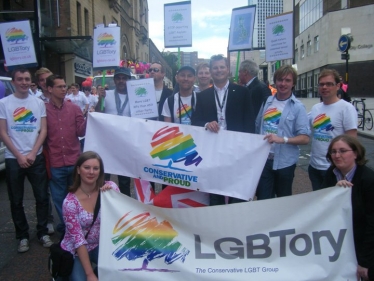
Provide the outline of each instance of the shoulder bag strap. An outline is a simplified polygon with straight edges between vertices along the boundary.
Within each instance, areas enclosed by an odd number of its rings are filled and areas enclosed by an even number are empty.
[[[92,227],[96,220],[100,209],[100,204],[101,204],[100,200],[101,196],[101,192],[99,189],[99,193],[96,201],[94,212],[92,224],[91,224],[90,228],[85,236],[85,238],[86,240],[88,236]]]

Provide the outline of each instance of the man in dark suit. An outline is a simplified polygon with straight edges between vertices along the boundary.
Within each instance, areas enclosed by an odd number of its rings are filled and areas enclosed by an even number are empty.
[[[160,121],[164,121],[164,117],[161,115],[164,103],[167,98],[172,94],[172,90],[164,86],[163,82],[165,75],[165,69],[161,63],[159,62],[153,62],[148,70],[150,78],[153,78],[155,87],[157,103],[158,103],[158,111],[159,115],[158,120]]]
[[[229,82],[228,78],[229,74],[229,68],[227,59],[221,55],[214,55],[210,61],[210,70],[214,86],[207,89],[197,94],[197,99],[196,108],[192,118],[192,125],[201,126],[212,132],[218,133],[220,129],[240,132],[247,132],[254,133],[255,122],[255,118],[249,98],[249,93],[246,88]],[[210,205],[222,205],[226,203],[223,195],[210,194]],[[243,202],[244,200],[229,197],[229,203],[234,203]]]
[[[247,87],[249,91],[250,95],[250,100],[252,104],[255,117],[257,115],[261,107],[267,99],[271,94],[270,90],[265,83],[261,82],[257,77],[259,70],[259,66],[253,61],[249,60],[245,60],[240,64],[239,71],[239,81],[242,85]]]

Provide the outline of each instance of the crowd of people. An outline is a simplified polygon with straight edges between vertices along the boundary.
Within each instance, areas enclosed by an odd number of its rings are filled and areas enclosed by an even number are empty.
[[[365,150],[357,139],[357,112],[351,104],[339,98],[338,93],[341,88],[341,81],[338,73],[332,69],[325,69],[319,74],[318,87],[322,101],[313,106],[309,113],[293,93],[297,78],[297,71],[289,65],[285,65],[276,70],[273,78],[276,90],[273,96],[269,87],[258,79],[259,66],[249,59],[240,63],[238,84],[230,81],[228,60],[221,55],[214,55],[209,62],[201,64],[195,69],[189,66],[181,66],[175,77],[178,87],[174,92],[164,86],[165,68],[160,62],[153,62],[148,69],[149,75],[154,81],[159,121],[203,127],[214,134],[223,130],[264,135],[264,140],[272,144],[256,190],[257,201],[291,195],[295,169],[299,156],[299,145],[311,144],[311,156],[308,173],[314,191],[335,185],[352,188],[353,231],[358,264],[356,276],[368,281],[374,265],[374,223],[373,219],[374,179],[372,171],[366,167]],[[51,198],[59,218],[57,229],[62,240],[61,246],[76,256],[71,280],[98,280],[91,263],[97,263],[100,216],[94,217],[94,210],[101,190],[113,189],[130,196],[131,178],[118,175],[118,187],[110,180],[111,174],[105,174],[103,161],[97,153],[90,151],[83,153],[79,139],[84,137],[87,123],[86,114],[93,111],[131,117],[126,82],[131,79],[131,68],[120,67],[114,71],[115,89],[106,91],[102,86],[85,88],[80,93],[78,84],[70,84],[70,93],[63,77],[53,74],[46,68],[39,69],[35,74],[35,84],[28,69],[20,68],[12,72],[12,80],[15,90],[14,94],[0,100],[0,136],[6,147],[6,179],[13,220],[18,241],[18,253],[29,251],[29,230],[23,207],[23,193],[25,176],[31,182],[36,202],[37,224],[37,236],[43,247],[50,247],[52,243],[49,234],[54,233]],[[210,205],[224,205],[226,201],[225,195],[210,194]],[[227,201],[230,205],[246,201],[231,196]]]

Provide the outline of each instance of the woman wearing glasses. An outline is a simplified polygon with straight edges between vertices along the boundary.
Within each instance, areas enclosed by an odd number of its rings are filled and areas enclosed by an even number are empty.
[[[352,193],[351,198],[352,206],[353,228],[355,249],[358,263],[357,270],[357,280],[374,280],[373,278],[369,279],[369,274],[373,274],[374,266],[374,172],[366,166],[365,149],[356,138],[348,135],[341,135],[334,138],[330,143],[326,157],[331,163],[322,186],[324,188],[333,186],[352,187]]]

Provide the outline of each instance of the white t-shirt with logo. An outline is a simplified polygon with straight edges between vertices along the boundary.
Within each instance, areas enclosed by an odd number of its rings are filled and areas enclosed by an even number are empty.
[[[312,129],[312,139],[310,165],[314,168],[320,170],[327,170],[330,165],[326,158],[326,154],[330,143],[333,138],[344,133],[349,130],[357,129],[357,123],[358,121],[357,112],[353,105],[343,100],[340,100],[332,104],[326,105],[322,102],[317,104],[312,107],[311,111],[308,115],[311,129]]]
[[[174,114],[174,123],[184,124],[187,125],[191,125],[191,119],[193,110],[192,99],[192,95],[195,95],[194,91],[193,94],[187,97],[180,97],[180,102],[179,99],[179,93],[174,94],[174,104],[173,108]],[[171,117],[171,112],[169,106],[168,99],[166,99],[163,107],[162,114],[165,117]],[[194,99],[196,103],[196,95]]]
[[[5,119],[7,122],[7,128],[8,134],[13,143],[16,148],[22,155],[26,155],[31,152],[39,135],[41,127],[41,118],[46,118],[46,110],[44,102],[40,99],[30,95],[23,99],[18,98],[13,95],[10,95],[0,100],[0,119]],[[5,158],[16,158],[8,148],[5,149]],[[36,154],[39,155],[42,151],[42,145]]]
[[[106,90],[105,105],[105,113],[116,115],[118,115],[115,98],[114,91],[115,90],[108,90],[107,92]],[[124,116],[131,117],[130,108],[130,106],[128,100],[127,94],[119,94],[120,102],[120,107],[121,107],[127,99],[127,103],[122,114],[122,116]]]

